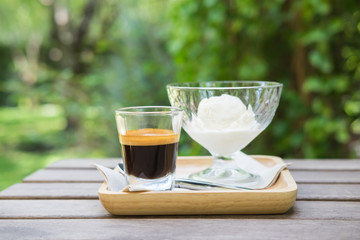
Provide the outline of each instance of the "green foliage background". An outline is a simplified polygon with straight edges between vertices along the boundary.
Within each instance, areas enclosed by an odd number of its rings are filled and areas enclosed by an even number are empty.
[[[360,10],[358,0],[305,0],[301,1],[279,0],[270,1],[244,0],[134,0],[73,0],[3,0],[0,14],[0,127],[0,189],[20,180],[31,172],[55,160],[77,157],[120,157],[120,152],[113,112],[117,107],[140,105],[169,105],[165,89],[166,83],[175,82],[222,80],[268,80],[282,82],[284,86],[281,102],[275,118],[267,130],[244,150],[248,153],[276,155],[287,158],[358,158],[360,154]],[[183,132],[181,139],[180,155],[208,154],[203,148],[193,141]]]

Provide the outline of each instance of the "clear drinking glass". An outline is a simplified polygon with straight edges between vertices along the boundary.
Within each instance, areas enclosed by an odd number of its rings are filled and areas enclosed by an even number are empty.
[[[237,152],[245,147],[269,125],[273,118],[276,110],[278,106],[282,89],[282,84],[276,82],[258,81],[216,81],[212,82],[175,83],[167,85],[167,89],[168,95],[171,105],[183,109],[184,113],[183,123],[183,127],[190,137],[196,141],[210,152],[214,159],[212,166],[200,172],[191,174],[189,178],[197,180],[228,184],[238,184],[245,185],[257,181],[258,176],[249,173],[239,168],[236,163],[235,158]]]
[[[166,190],[171,190],[174,184],[175,172],[178,149],[178,144],[180,136],[183,112],[181,109],[175,107],[157,106],[149,106],[141,107],[134,107],[122,108],[115,111],[117,127],[123,155],[125,171],[130,188],[134,190],[151,190],[155,191]]]

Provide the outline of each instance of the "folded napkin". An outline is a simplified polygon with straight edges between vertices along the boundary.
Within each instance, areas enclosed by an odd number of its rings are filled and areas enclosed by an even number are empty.
[[[281,171],[291,164],[285,163],[281,163],[269,168],[260,163],[248,155],[240,151],[238,151],[235,156],[235,159],[238,166],[242,169],[250,173],[258,176],[258,181],[244,185],[244,187],[250,188],[253,189],[262,189],[267,188],[274,184],[276,181]]]
[[[236,154],[235,158],[238,166],[244,170],[257,176],[257,181],[252,183],[248,183],[243,185],[235,185],[239,188],[252,189],[264,189],[269,187],[275,183],[281,171],[290,164],[284,163],[278,164],[270,168],[263,165],[251,157],[239,151]],[[93,164],[102,174],[108,186],[108,190],[113,191],[122,191],[126,190],[131,191],[146,191],[149,189],[129,186],[129,188],[126,180],[126,176],[123,170],[118,166],[113,170],[98,164]],[[201,188],[193,187],[192,189],[201,189]],[[210,189],[208,188],[202,188],[204,189]]]
[[[111,169],[98,164],[93,164],[93,166],[95,166],[103,176],[105,181],[106,182],[108,186],[108,190],[113,191],[120,191],[124,189],[128,184],[126,178],[126,176],[123,170],[119,168],[118,167],[113,170]]]

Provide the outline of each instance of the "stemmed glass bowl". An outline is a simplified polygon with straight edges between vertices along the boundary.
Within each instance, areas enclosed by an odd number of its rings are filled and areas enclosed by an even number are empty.
[[[202,171],[190,175],[189,178],[196,180],[226,184],[250,184],[257,181],[258,177],[240,168],[236,162],[242,159],[236,159],[237,153],[245,147],[269,125],[273,118],[279,104],[282,88],[282,83],[264,81],[216,81],[212,82],[201,82],[175,83],[167,85],[167,92],[171,105],[183,109],[184,113],[183,122],[183,128],[191,138],[208,150],[214,158],[212,166]]]

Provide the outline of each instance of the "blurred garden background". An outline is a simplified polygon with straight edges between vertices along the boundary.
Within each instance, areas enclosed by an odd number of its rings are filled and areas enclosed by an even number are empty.
[[[269,80],[283,83],[284,87],[280,105],[272,124],[253,142],[243,151],[249,154],[261,154],[276,155],[286,158],[360,158],[360,5],[358,0],[304,0],[300,1],[284,0],[263,1],[257,0],[28,0],[1,0],[0,8],[0,190],[19,181],[32,172],[56,160],[81,157],[121,157],[114,117],[114,110],[119,107],[141,105],[169,105],[165,85],[171,82],[222,80]],[[180,155],[203,155],[208,153],[182,132]]]

